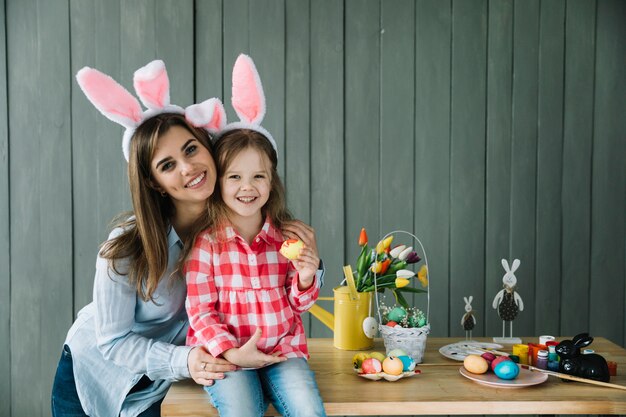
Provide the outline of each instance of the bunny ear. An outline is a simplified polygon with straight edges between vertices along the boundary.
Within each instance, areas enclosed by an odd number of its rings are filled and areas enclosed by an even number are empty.
[[[506,272],[509,272],[510,270],[508,262],[506,259],[502,259],[501,261],[502,265]]]
[[[265,115],[266,107],[264,93],[258,72],[251,58],[245,54],[241,54],[237,59],[233,68],[232,81],[232,105],[241,121],[259,126]]]
[[[162,109],[170,104],[169,85],[169,80],[164,62],[160,60],[155,60],[135,71],[133,80],[135,91],[145,106],[150,109]]]
[[[515,258],[512,264],[511,271],[514,272],[517,270],[520,265],[520,260]]]
[[[466,297],[462,297],[464,298],[464,302],[467,304],[469,304],[468,298]]]
[[[226,114],[223,105],[219,99],[215,98],[211,98],[201,103],[188,106],[185,110],[185,117],[191,124],[197,127],[202,127],[212,132],[217,132],[223,129],[226,124]]]
[[[138,100],[119,84],[109,76],[97,70],[88,67],[84,67],[76,74],[76,78],[79,85],[84,93],[90,101],[104,116],[117,123],[126,127],[135,127],[142,119],[142,110]]]
[[[472,304],[471,303],[473,299],[473,296],[469,296],[469,300],[468,304]]]

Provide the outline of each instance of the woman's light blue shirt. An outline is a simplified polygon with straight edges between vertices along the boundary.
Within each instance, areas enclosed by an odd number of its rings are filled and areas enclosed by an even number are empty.
[[[164,397],[172,382],[190,377],[187,365],[187,358],[192,347],[184,346],[188,327],[188,321],[185,310],[186,285],[184,280],[178,273],[174,273],[183,245],[175,230],[171,226],[168,235],[169,250],[167,271],[154,293],[154,301],[143,301],[138,295],[135,287],[129,284],[125,275],[116,274],[108,265],[108,261],[98,256],[97,260],[92,302],[81,310],[69,331],[65,342],[71,349],[77,391],[84,410],[88,415],[103,417],[134,417]],[[154,381],[148,388],[127,395],[131,389],[144,374]],[[110,234],[109,239],[116,237],[123,230],[117,229]],[[323,284],[323,266],[317,275]],[[119,261],[117,269],[123,272],[125,265]]]

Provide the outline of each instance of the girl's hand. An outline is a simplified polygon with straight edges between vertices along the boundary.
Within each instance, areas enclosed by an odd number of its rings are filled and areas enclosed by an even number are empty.
[[[291,220],[283,223],[282,230],[283,235],[288,239],[300,239],[304,243],[306,247],[312,250],[313,254],[317,257],[319,257],[318,249],[316,244],[315,231],[312,227],[299,220]],[[316,271],[318,266],[316,265]]]
[[[236,366],[224,359],[214,357],[202,346],[196,346],[190,352],[188,358],[188,368],[191,376],[195,382],[201,385],[209,386],[212,385],[215,379],[224,379],[224,372],[227,372],[236,370]]]
[[[298,272],[298,286],[299,290],[303,291],[311,287],[313,283],[320,261],[320,260],[316,253],[311,249],[305,246],[300,252],[298,258],[292,261],[295,268]]]
[[[257,328],[252,337],[242,346],[238,348],[233,348],[224,352],[223,355],[228,361],[243,368],[260,368],[269,365],[287,360],[287,358],[278,356],[265,354],[257,349],[256,344],[261,337],[262,333],[260,328]]]

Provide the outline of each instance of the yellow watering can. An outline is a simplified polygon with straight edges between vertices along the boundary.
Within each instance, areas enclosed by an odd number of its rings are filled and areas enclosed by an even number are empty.
[[[364,321],[369,317],[372,292],[356,292],[352,275],[352,271],[347,272],[345,268],[348,286],[340,286],[333,289],[334,297],[319,297],[318,300],[325,301],[334,300],[334,315],[315,303],[308,311],[334,332],[334,347],[343,350],[360,350],[367,349],[373,346],[373,339],[366,336],[363,326]]]

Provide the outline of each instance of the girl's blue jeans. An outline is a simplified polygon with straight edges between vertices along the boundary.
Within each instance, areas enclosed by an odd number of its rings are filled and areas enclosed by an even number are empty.
[[[219,412],[220,417],[263,416],[268,406],[268,399],[284,417],[326,416],[315,378],[314,374],[310,369],[306,360],[302,358],[291,358],[286,361],[255,370],[239,370],[226,373],[226,377],[222,380],[216,380],[212,386],[204,387],[210,396],[212,402]]]
[[[65,345],[62,352],[57,368],[52,390],[51,401],[52,417],[88,417],[84,411],[81,404],[77,393],[73,371],[73,362],[71,352],[69,346]],[[160,408],[162,400],[151,405],[148,409],[141,413],[138,417],[161,417]]]

